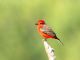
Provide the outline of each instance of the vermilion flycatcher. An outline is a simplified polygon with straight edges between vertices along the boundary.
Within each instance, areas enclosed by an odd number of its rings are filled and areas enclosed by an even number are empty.
[[[59,37],[58,39],[54,31],[47,25],[46,24],[44,20],[40,20],[34,25],[37,25],[37,29],[40,34],[45,40],[49,38],[50,38],[54,39],[52,38],[59,40],[62,44],[62,45],[64,44],[60,41]]]

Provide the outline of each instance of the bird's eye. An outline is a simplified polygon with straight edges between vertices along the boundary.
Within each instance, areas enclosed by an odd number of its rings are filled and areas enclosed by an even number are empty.
[[[45,23],[41,23],[39,24],[43,24]]]
[[[44,23],[39,23],[42,24]]]

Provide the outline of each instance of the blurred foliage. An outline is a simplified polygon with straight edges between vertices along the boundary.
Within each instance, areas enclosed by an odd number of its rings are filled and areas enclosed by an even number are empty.
[[[39,19],[45,19],[47,24],[51,26],[54,30],[59,38],[63,41],[64,45],[63,47],[58,41],[50,39],[48,39],[48,43],[50,43],[52,47],[54,47],[55,50],[56,60],[80,60],[80,28],[80,0],[0,0],[0,60],[48,60],[47,55],[46,55],[42,41],[42,39],[38,33],[37,34],[36,26],[34,25],[37,21]]]

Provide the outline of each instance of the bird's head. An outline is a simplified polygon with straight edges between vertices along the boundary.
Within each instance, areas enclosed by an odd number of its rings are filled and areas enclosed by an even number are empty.
[[[44,20],[40,20],[34,25],[44,25],[45,23],[45,21]]]

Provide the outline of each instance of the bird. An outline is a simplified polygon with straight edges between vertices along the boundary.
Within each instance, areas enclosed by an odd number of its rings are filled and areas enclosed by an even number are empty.
[[[52,29],[52,28],[47,25],[43,19],[39,20],[38,21],[35,25],[37,26],[37,29],[40,35],[46,40],[50,38],[55,39],[59,41],[60,41],[60,42],[63,46],[63,42],[57,37],[55,33]]]

